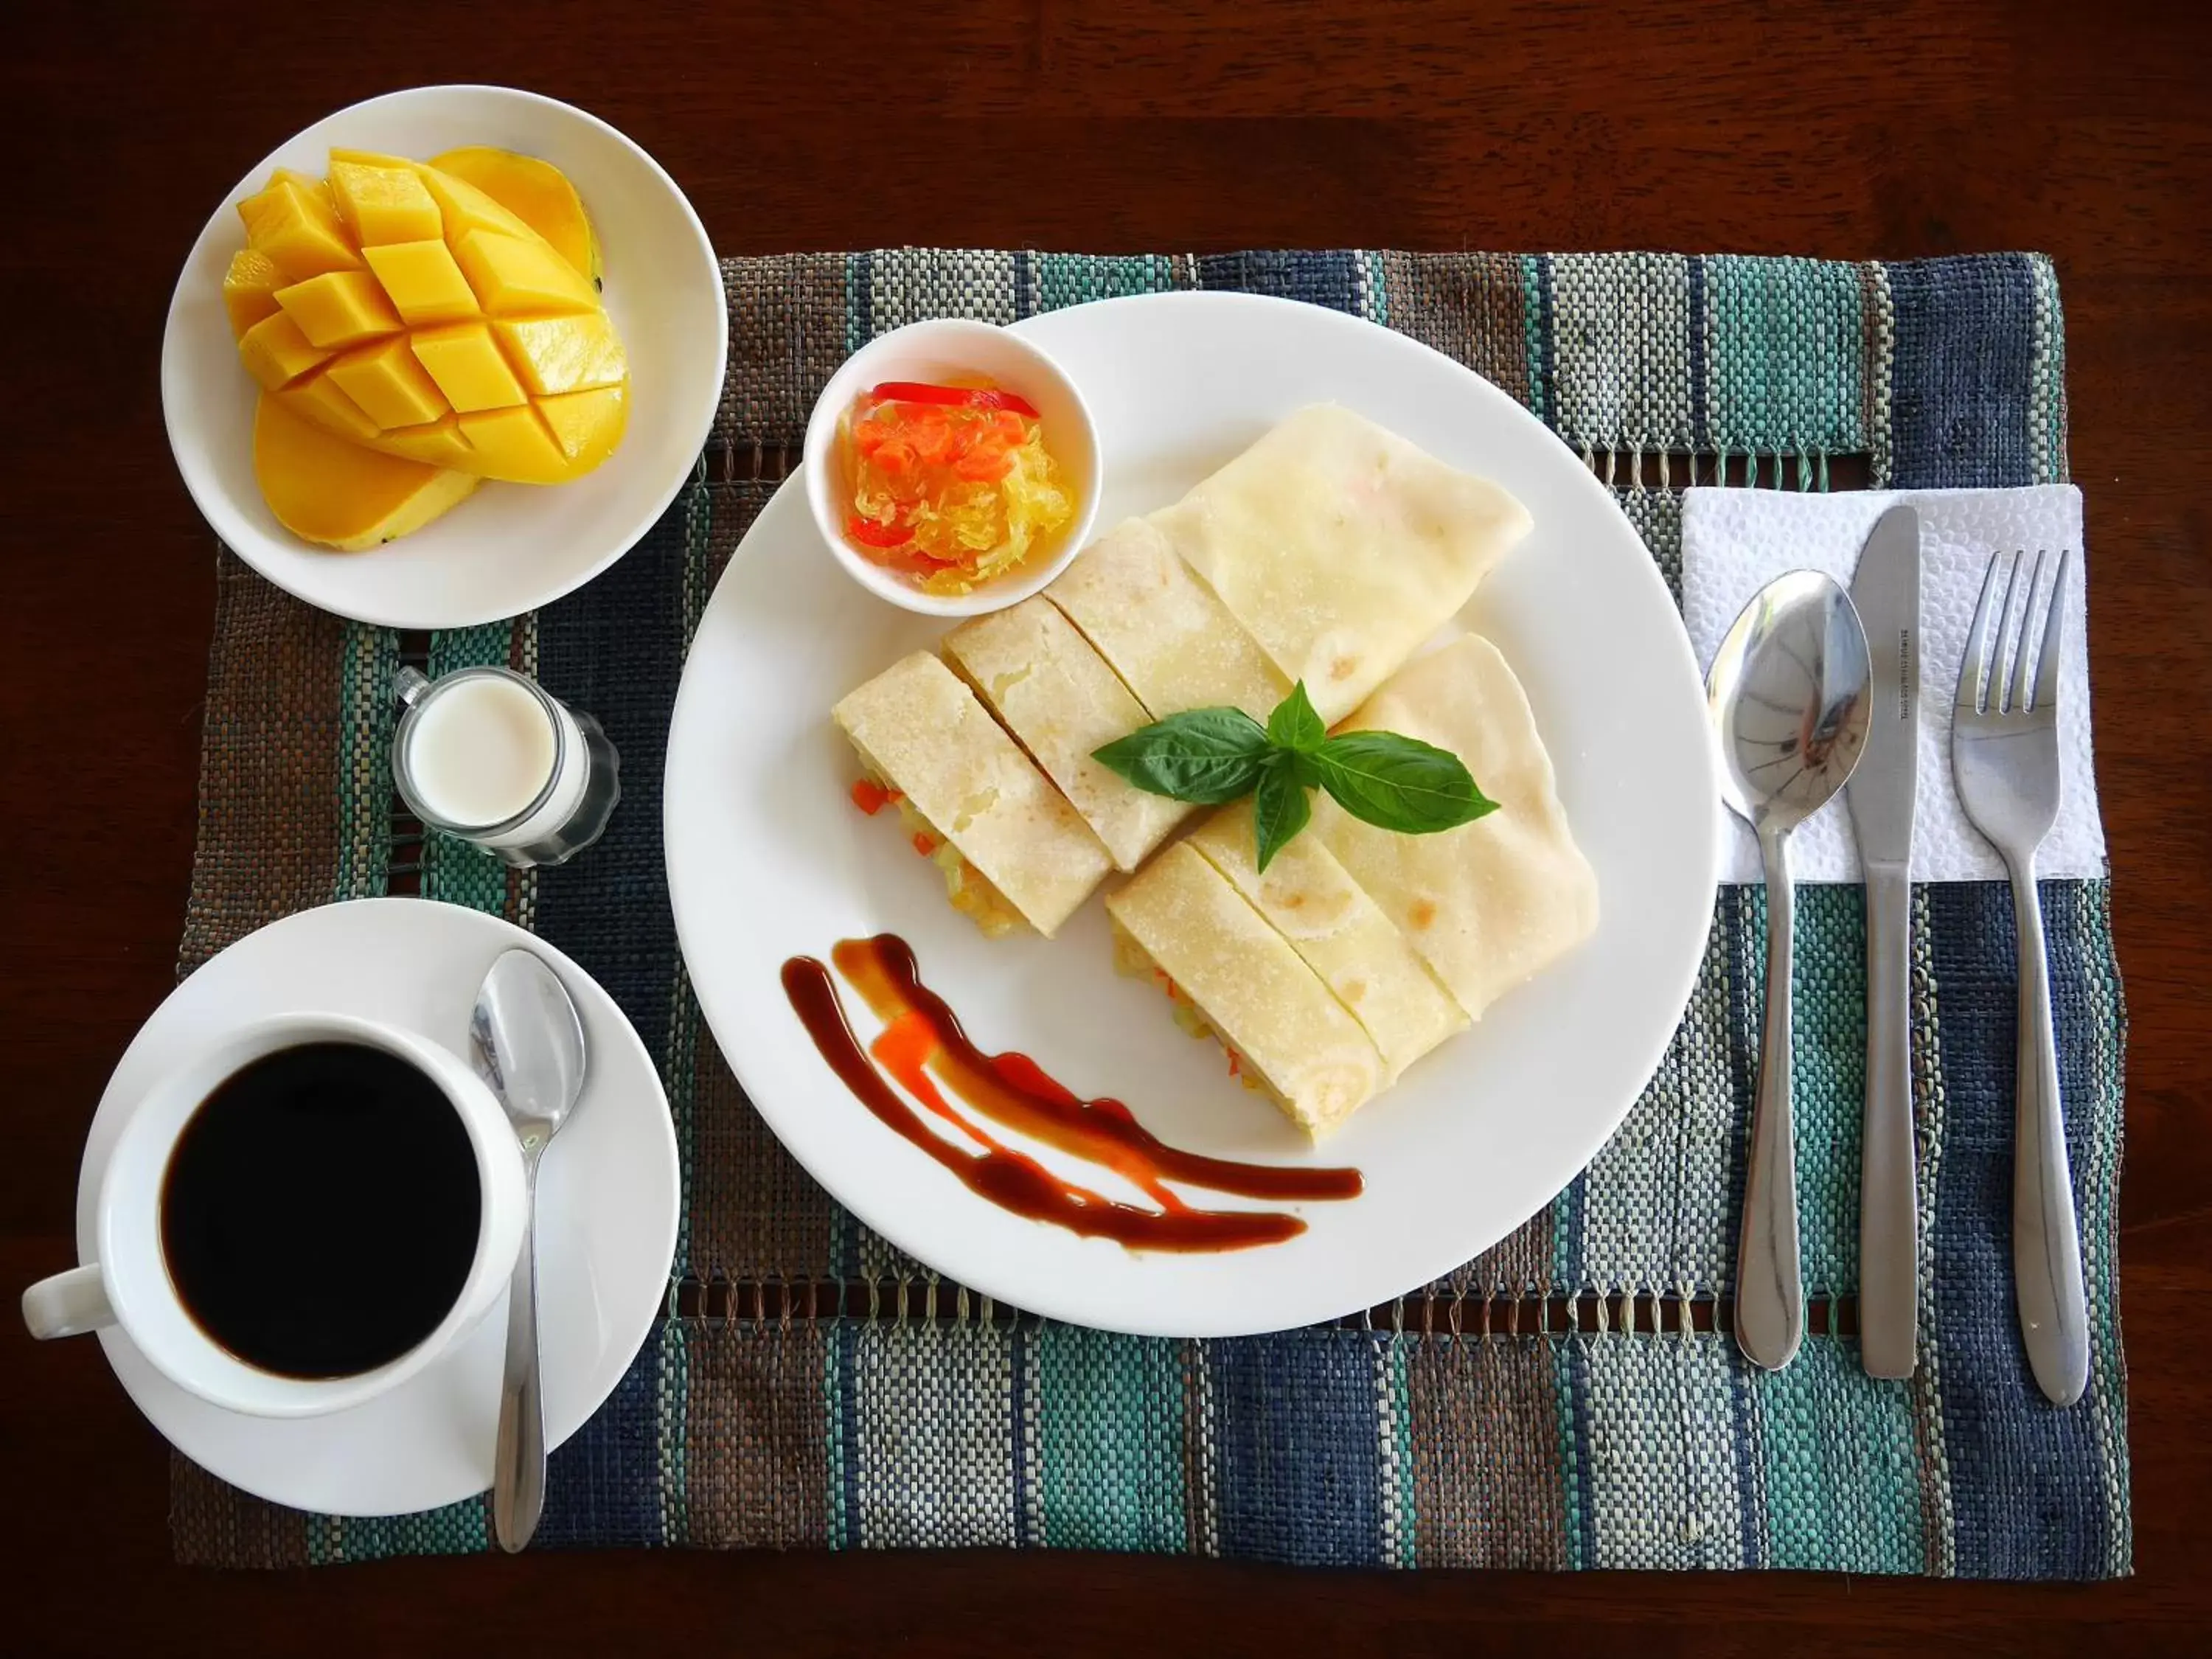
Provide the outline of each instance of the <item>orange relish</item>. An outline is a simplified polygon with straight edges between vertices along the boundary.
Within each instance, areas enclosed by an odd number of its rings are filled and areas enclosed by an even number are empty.
[[[1076,502],[1043,439],[1043,421],[1036,408],[1018,394],[991,386],[886,381],[860,395],[846,416],[842,446],[849,496],[846,538],[865,558],[908,576],[924,592],[952,598],[1015,568],[1073,520]]]

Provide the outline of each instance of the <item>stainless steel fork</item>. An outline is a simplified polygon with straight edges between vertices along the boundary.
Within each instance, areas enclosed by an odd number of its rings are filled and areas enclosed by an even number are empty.
[[[1965,814],[2002,855],[2010,872],[2018,945],[2015,1130],[2013,1223],[2015,1289],[2020,1322],[2032,1370],[2045,1395],[2059,1406],[2072,1405],[2087,1388],[2088,1352],[2084,1283],[2061,1103],[2043,923],[2033,857],[2054,823],[2062,789],[2057,720],[2066,584],[2073,555],[2060,554],[2046,603],[2039,650],[2031,652],[2033,619],[2046,556],[2039,552],[2031,569],[2024,550],[2008,562],[2001,552],[1991,559],[1969,637],[1954,708],[1952,765]]]

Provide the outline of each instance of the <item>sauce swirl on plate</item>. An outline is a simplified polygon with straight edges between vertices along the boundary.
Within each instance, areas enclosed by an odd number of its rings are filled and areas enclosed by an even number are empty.
[[[837,968],[885,1025],[866,1052],[852,1032],[828,966],[812,957],[793,957],[781,969],[785,993],[830,1066],[878,1120],[928,1154],[980,1196],[1012,1212],[1136,1249],[1192,1253],[1245,1249],[1282,1242],[1306,1231],[1301,1218],[1279,1211],[1205,1211],[1189,1205],[1166,1183],[1173,1182],[1273,1202],[1350,1199],[1363,1191],[1362,1176],[1355,1169],[1257,1164],[1212,1158],[1168,1146],[1143,1127],[1121,1101],[1084,1101],[1018,1052],[987,1055],[969,1039],[951,1007],[921,981],[913,951],[902,940],[887,934],[838,943],[830,955]],[[1121,1176],[1160,1206],[1156,1210],[1120,1202],[1057,1176],[1038,1160],[1000,1141],[946,1099],[947,1090],[984,1119]],[[947,1121],[983,1147],[975,1152],[942,1137],[885,1080],[887,1072],[933,1115]]]

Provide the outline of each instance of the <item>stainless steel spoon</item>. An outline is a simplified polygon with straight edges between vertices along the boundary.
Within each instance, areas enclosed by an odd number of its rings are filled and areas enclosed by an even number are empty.
[[[1844,787],[1864,747],[1871,714],[1869,644],[1846,592],[1823,574],[1801,570],[1778,578],[1753,598],[1724,637],[1707,677],[1708,703],[1720,743],[1725,800],[1757,832],[1765,875],[1768,933],[1765,1018],[1736,1276],[1735,1322],[1739,1346],[1755,1364],[1778,1370],[1795,1357],[1803,1330],[1794,1155],[1791,1074],[1794,895],[1786,854],[1789,833]]]
[[[526,950],[512,950],[497,957],[481,987],[471,1021],[471,1049],[476,1071],[502,1103],[517,1135],[524,1159],[531,1206],[510,1286],[508,1323],[495,1455],[492,1509],[495,1534],[503,1550],[522,1550],[536,1530],[544,1504],[546,1460],[538,1332],[534,1242],[535,1188],[539,1159],[581,1093],[588,1060],[580,1018],[563,985],[543,960]]]

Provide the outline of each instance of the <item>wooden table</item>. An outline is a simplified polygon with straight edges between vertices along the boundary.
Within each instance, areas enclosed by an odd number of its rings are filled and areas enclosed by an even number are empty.
[[[156,392],[157,345],[173,273],[211,204],[272,144],[343,102],[428,80],[510,82],[583,104],[629,131],[681,180],[725,253],[921,242],[1103,250],[1297,246],[1778,252],[1849,258],[2037,247],[2057,256],[2069,322],[2073,472],[2088,492],[2100,768],[2132,1030],[2124,1257],[2139,1577],[2117,1585],[2016,1587],[1775,1574],[1656,1577],[1300,1573],[1173,1559],[1048,1555],[611,1555],[416,1562],[273,1576],[179,1571],[169,1563],[163,1449],[86,1342],[38,1349],[6,1321],[6,1409],[0,1411],[1,1646],[11,1652],[345,1653],[496,1647],[536,1656],[644,1650],[977,1652],[1457,1652],[1483,1634],[1708,1654],[1961,1640],[1979,1650],[2178,1651],[2207,1640],[2212,1580],[2199,1556],[2212,1477],[2203,1316],[2212,1286],[2212,85],[2203,9],[1922,0],[1863,9],[1651,0],[1633,10],[1535,0],[1480,21],[1455,3],[1175,3],[1010,0],[796,7],[540,3],[518,7],[44,7],[12,11],[0,73],[8,381],[3,806],[21,840],[0,877],[0,1006],[11,1085],[0,1178],[0,1280],[16,1285],[69,1262],[80,1138],[112,1060],[170,985],[191,847],[201,685],[212,609],[210,544],[168,460]]]

